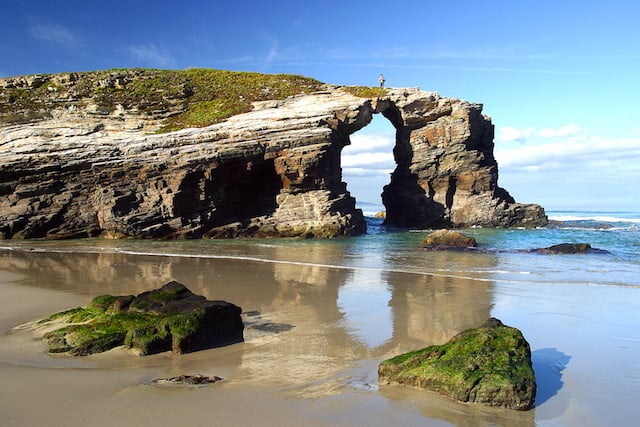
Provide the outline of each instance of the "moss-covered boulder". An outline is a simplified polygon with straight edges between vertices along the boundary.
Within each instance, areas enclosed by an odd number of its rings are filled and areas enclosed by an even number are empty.
[[[380,384],[402,384],[435,391],[457,401],[479,403],[484,405],[524,410],[532,408],[535,402],[536,384],[534,372],[532,367],[530,346],[518,329],[504,325],[499,320],[491,318],[483,326],[462,332],[443,345],[430,346],[424,349],[404,354],[382,362],[378,368]]]
[[[194,294],[182,284],[172,281],[158,289],[136,295],[120,296],[105,295],[97,297],[85,308],[76,308],[55,314],[39,323],[61,326],[44,335],[51,353],[68,353],[74,355],[87,355],[101,352],[123,345],[145,355],[171,350],[180,354],[242,341],[244,326],[241,317],[241,308],[224,301],[212,301]]]
[[[477,247],[477,242],[473,237],[469,237],[460,232],[452,230],[443,229],[432,232],[423,239],[422,244],[423,249],[430,250],[463,250]]]

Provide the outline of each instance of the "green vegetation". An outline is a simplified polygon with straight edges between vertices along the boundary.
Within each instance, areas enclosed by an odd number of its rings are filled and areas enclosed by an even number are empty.
[[[85,355],[102,352],[117,346],[125,344],[125,338],[133,331],[145,329],[157,324],[162,320],[160,316],[137,313],[123,312],[114,313],[103,305],[104,300],[114,298],[110,296],[102,296],[96,298],[87,308],[76,308],[55,314],[39,323],[45,323],[54,320],[70,324],[61,328],[47,333],[44,337],[48,342],[50,353],[62,353],[66,352],[76,355]],[[129,347],[135,347],[135,343],[130,340]]]
[[[536,386],[534,374],[531,363],[530,347],[519,330],[503,325],[494,319],[490,319],[484,326],[462,332],[444,345],[432,346],[416,351],[404,354],[382,362],[379,367],[380,382],[409,385],[421,388],[432,389],[458,401],[483,403],[492,406],[503,406],[518,409],[529,409],[534,403]]]
[[[29,121],[48,116],[52,109],[75,103],[81,106],[91,102],[97,105],[99,112],[112,113],[119,104],[126,109],[136,109],[141,112],[165,116],[161,131],[169,131],[189,127],[201,127],[220,122],[233,115],[250,111],[252,102],[262,100],[281,99],[301,93],[309,93],[322,89],[323,84],[316,80],[300,76],[280,74],[275,75],[196,68],[184,70],[162,70],[137,68],[18,77],[13,84],[5,85],[0,91],[0,121],[9,122]]]
[[[356,86],[348,86],[343,88],[351,94],[358,97],[365,98],[375,98],[384,96],[387,94],[387,90],[383,88],[378,87]]]
[[[87,355],[102,352],[118,346],[136,349],[143,355],[172,350],[178,353],[193,351],[210,345],[241,340],[243,326],[240,316],[241,309],[230,304],[218,301],[207,301],[204,297],[193,294],[183,285],[176,282],[170,282],[161,288],[134,296],[116,296],[106,295],[95,297],[86,308],[76,308],[55,314],[39,322],[42,326],[52,322],[66,324],[44,335],[51,353],[68,353],[74,355]],[[223,322],[222,328],[229,328],[228,332],[220,332],[217,322]]]
[[[167,120],[162,130],[167,131],[190,127],[201,127],[220,122],[231,116],[250,111],[252,102],[257,101],[275,99],[281,99],[298,94],[316,91],[322,88],[322,84],[314,79],[292,75],[273,75],[254,73],[194,68],[183,71],[184,75],[192,92],[187,109],[183,112]]]

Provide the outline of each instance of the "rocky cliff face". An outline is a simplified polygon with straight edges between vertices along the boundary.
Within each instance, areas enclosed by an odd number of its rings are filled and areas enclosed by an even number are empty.
[[[382,113],[397,129],[395,152],[397,167],[382,194],[389,224],[420,228],[480,226],[538,226],[547,223],[541,206],[519,204],[497,183],[498,171],[493,154],[493,124],[482,112],[482,106],[416,89],[391,89],[377,98],[355,97],[342,87],[326,86],[324,90],[310,94],[254,103],[253,110],[207,127],[186,129],[162,134],[148,133],[159,128],[159,121],[182,110],[181,93],[161,98],[152,106],[113,104],[106,108],[97,108],[91,99],[60,100],[39,110],[22,107],[14,99],[15,114],[11,115],[11,100],[3,100],[4,115],[0,117],[0,238],[138,237],[143,238],[212,238],[246,236],[290,236],[325,237],[365,233],[364,217],[342,181],[340,154],[350,135],[370,123],[373,114]],[[0,89],[18,85],[26,92],[44,84],[29,78],[0,79]],[[40,79],[65,79],[64,75],[40,77]],[[120,84],[116,76],[104,85]]]

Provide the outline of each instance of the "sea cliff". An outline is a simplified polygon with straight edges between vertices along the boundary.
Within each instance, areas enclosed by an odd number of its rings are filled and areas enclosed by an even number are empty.
[[[493,155],[494,127],[480,105],[411,87],[370,91],[325,84],[298,76],[266,75],[199,70],[176,72],[152,70],[112,70],[104,72],[28,76],[0,79],[0,237],[4,239],[101,237],[176,238],[268,237],[274,236],[331,237],[365,233],[365,220],[342,179],[340,151],[350,143],[349,136],[369,124],[374,114],[382,114],[397,128],[394,155],[397,166],[382,194],[388,224],[404,227],[427,228],[482,226],[491,227],[532,227],[546,224],[545,211],[538,205],[516,203],[507,191],[498,186],[498,166]],[[222,72],[226,80],[212,79]],[[202,84],[215,80],[213,87]]]

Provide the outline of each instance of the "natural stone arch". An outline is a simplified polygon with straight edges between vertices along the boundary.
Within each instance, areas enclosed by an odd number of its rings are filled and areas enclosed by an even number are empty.
[[[389,89],[385,95],[373,99],[357,97],[340,87],[328,86],[321,92],[254,104],[254,110],[210,127],[153,135],[121,125],[141,117],[136,109],[122,111],[118,116],[90,115],[78,100],[78,108],[58,112],[50,118],[14,126],[0,123],[0,196],[0,238],[56,238],[96,236],[170,238],[277,236],[333,237],[365,233],[365,220],[342,180],[340,153],[353,133],[370,123],[374,114],[382,114],[397,128],[394,155],[397,167],[382,194],[390,224],[406,227],[525,226],[545,225],[547,219],[541,206],[519,204],[497,184],[498,171],[493,152],[493,124],[482,112],[482,106],[411,88]]]
[[[543,209],[536,205],[523,205],[516,203],[507,191],[498,186],[498,166],[493,154],[494,128],[489,118],[482,114],[482,105],[453,99],[441,98],[438,94],[406,90],[391,96],[372,100],[357,126],[347,127],[353,133],[370,123],[373,114],[381,114],[390,121],[396,130],[395,143],[393,153],[396,166],[389,183],[383,188],[382,201],[386,211],[385,224],[411,228],[432,228],[480,226],[530,226],[546,222]]]
[[[413,132],[425,126],[429,122],[414,114],[418,108],[425,108],[418,100],[400,107],[394,100],[384,98],[374,100],[363,108],[360,120],[356,120],[351,126],[345,126],[342,130],[346,130],[350,135],[367,126],[373,119],[373,115],[380,114],[390,122],[395,130],[395,138],[393,153],[396,166],[387,185],[383,186],[382,200],[386,213],[385,224],[402,227],[415,228],[438,228],[451,226],[448,216],[448,212],[453,204],[455,189],[455,179],[451,180],[446,190],[445,204],[436,201],[436,193],[433,183],[422,174],[425,165],[419,160],[425,156],[423,152],[416,155],[414,145],[421,151],[429,151],[430,147],[420,143],[420,138],[412,138]],[[345,138],[338,138],[340,147],[344,147]],[[426,102],[435,102],[435,96],[428,97]],[[432,119],[442,114],[436,113]],[[426,107],[433,109],[433,104]]]
[[[349,128],[349,137],[369,125],[378,114],[390,123],[394,130],[394,142],[392,151],[395,163],[395,168],[388,183],[382,189],[382,200],[386,213],[385,224],[404,227],[438,227],[448,225],[443,220],[445,213],[445,208],[432,200],[433,194],[429,194],[418,184],[418,175],[410,170],[414,157],[413,148],[411,142],[411,128],[405,123],[402,110],[393,102],[389,100],[378,100],[371,104],[371,110],[366,109],[362,120],[358,125]],[[343,141],[341,149],[345,146]]]

